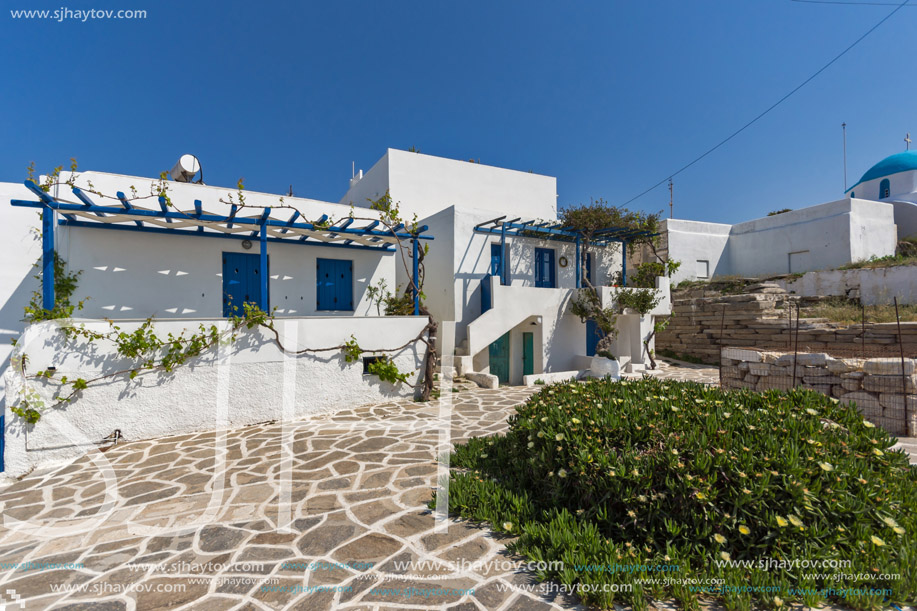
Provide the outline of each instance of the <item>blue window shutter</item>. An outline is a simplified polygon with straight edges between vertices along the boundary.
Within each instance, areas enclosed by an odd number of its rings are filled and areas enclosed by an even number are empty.
[[[880,184],[879,193],[879,199],[884,199],[890,197],[890,183],[889,179],[883,179]]]
[[[353,262],[349,260],[327,259],[317,259],[316,269],[317,273],[317,310],[328,311],[350,311],[354,310],[353,297]]]

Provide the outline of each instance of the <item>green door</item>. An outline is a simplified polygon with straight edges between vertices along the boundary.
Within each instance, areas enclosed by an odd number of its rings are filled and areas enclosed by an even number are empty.
[[[533,349],[533,332],[523,332],[522,336],[523,342],[523,375],[530,375],[534,374]]]
[[[510,341],[509,331],[500,338],[489,346],[489,363],[490,373],[497,376],[500,383],[506,385],[509,381],[509,363]]]

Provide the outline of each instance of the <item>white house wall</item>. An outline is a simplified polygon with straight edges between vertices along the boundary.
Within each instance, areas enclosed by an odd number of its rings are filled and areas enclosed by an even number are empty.
[[[692,280],[698,277],[698,266],[705,266],[710,277],[717,275],[727,275],[732,273],[727,248],[731,225],[674,219],[665,219],[663,223],[663,229],[666,233],[668,242],[668,255],[670,259],[680,261],[681,265],[672,277],[673,285],[685,280]]]
[[[542,175],[388,148],[386,155],[358,182],[342,198],[341,203],[365,207],[367,198],[375,199],[389,190],[392,199],[399,204],[404,217],[408,218],[415,213],[420,217],[426,217],[451,206],[461,209],[483,209],[514,217],[556,219],[557,203],[556,178]]]
[[[172,374],[145,373],[130,381],[125,375],[83,390],[77,399],[63,407],[45,410],[39,423],[30,426],[6,409],[6,474],[16,477],[38,467],[49,466],[81,455],[117,428],[128,441],[201,431],[229,429],[272,420],[295,419],[395,397],[411,397],[415,392],[410,385],[384,382],[363,372],[363,362],[346,363],[339,351],[285,357],[264,329],[243,332],[237,342],[217,353],[211,352],[175,370]],[[348,319],[321,317],[280,321],[276,324],[287,349],[339,346],[353,336],[367,352],[411,343],[427,322],[425,317],[393,317]],[[102,341],[88,348],[83,340],[65,340],[56,320],[30,326],[16,348],[16,354],[28,353],[28,372],[33,373],[53,365],[57,368],[56,377],[88,378],[137,365],[114,354]],[[390,356],[400,371],[410,373],[409,382],[418,384],[425,346],[418,341]],[[154,325],[156,334],[180,333],[184,327],[210,324],[226,325],[225,321],[199,320],[189,321],[161,321]],[[7,373],[7,406],[16,404],[23,381],[13,367]],[[58,385],[30,380],[47,401]],[[108,330],[107,324],[100,321],[77,321],[96,331]],[[138,324],[123,323],[123,330],[129,332]]]
[[[79,316],[94,318],[220,318],[223,312],[222,252],[257,254],[259,250],[258,238],[252,238],[253,248],[245,251],[240,240],[180,235],[150,234],[104,228],[58,227],[59,251],[71,271],[81,271],[74,300],[88,299]],[[365,291],[368,286],[385,279],[390,287],[395,285],[395,253],[381,254],[372,251],[269,242],[269,302],[279,316],[375,315],[376,311]],[[316,258],[353,260],[353,270],[355,311],[318,312],[316,292]]]
[[[34,277],[40,270],[33,265],[40,260],[42,249],[40,234],[41,223],[37,209],[15,208],[8,204],[11,199],[30,199],[35,196],[21,184],[11,183],[0,183],[0,242],[3,246],[2,264],[0,268],[0,406],[2,406],[2,391],[5,383],[1,377],[8,367],[13,340],[20,336],[24,328],[24,309],[28,304],[33,293],[40,289],[40,284]]]

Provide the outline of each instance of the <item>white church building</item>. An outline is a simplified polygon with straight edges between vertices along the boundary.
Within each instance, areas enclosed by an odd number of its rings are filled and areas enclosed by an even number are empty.
[[[169,180],[87,171],[61,174],[47,192],[35,185],[2,183],[4,264],[0,281],[0,328],[17,345],[3,348],[4,466],[13,475],[83,452],[116,430],[128,440],[231,427],[334,410],[391,397],[411,397],[422,383],[428,318],[420,312],[421,297],[409,287],[422,285],[423,303],[437,324],[437,351],[444,373],[459,372],[485,386],[532,384],[590,374],[598,336],[595,326],[572,314],[570,306],[583,282],[581,268],[599,290],[604,308],[613,306],[618,288],[608,286],[615,271],[627,276],[627,243],[640,235],[625,228],[607,228],[585,253],[578,236],[558,222],[556,178],[391,149],[365,174],[354,176],[339,203],[191,183],[198,166],[195,158]],[[106,376],[135,366],[103,343],[65,337],[57,320],[25,325],[22,310],[39,286],[46,310],[54,306],[55,257],[77,278],[71,303],[83,302],[71,321],[98,332],[135,330],[150,318],[158,335],[228,327],[227,319],[249,302],[275,314],[274,330],[260,329],[168,375]],[[640,371],[648,359],[646,344],[655,317],[671,311],[667,278],[657,280],[660,304],[646,315],[622,313],[613,350],[621,370]],[[9,410],[27,400],[50,405],[63,377],[105,380],[82,391],[79,399],[60,408],[46,410],[37,424],[27,424]],[[414,311],[404,316],[383,316],[377,288],[410,292]],[[405,383],[383,381],[371,372],[373,362],[384,355],[407,375]],[[394,225],[369,203],[388,193],[404,221]],[[351,361],[335,347],[355,340],[364,353]],[[54,371],[51,379],[34,379],[39,371]]]
[[[894,254],[899,240],[917,236],[917,151],[907,151],[886,157],[869,169],[860,180],[846,191],[844,199],[781,213],[733,225],[676,219],[665,219],[663,227],[668,257],[683,263],[672,279],[673,283],[729,275],[748,277],[799,273],[836,268],[845,264]]]

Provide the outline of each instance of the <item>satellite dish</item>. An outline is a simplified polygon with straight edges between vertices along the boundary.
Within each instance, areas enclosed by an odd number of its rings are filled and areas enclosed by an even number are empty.
[[[173,180],[179,182],[191,182],[194,177],[201,169],[201,165],[199,161],[194,155],[188,154],[183,154],[170,172],[170,175]]]

